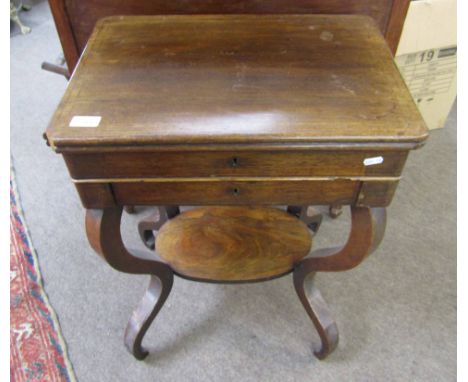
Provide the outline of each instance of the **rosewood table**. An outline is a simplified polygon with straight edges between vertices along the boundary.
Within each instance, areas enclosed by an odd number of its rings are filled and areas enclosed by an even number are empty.
[[[266,280],[292,273],[296,293],[320,335],[321,344],[314,353],[322,359],[337,347],[338,330],[318,290],[309,282],[318,271],[343,271],[355,267],[377,247],[384,234],[385,207],[391,202],[409,152],[423,144],[428,132],[392,59],[392,55],[373,20],[365,16],[283,15],[219,15],[215,16],[126,16],[105,18],[99,21],[75,70],[65,94],[44,136],[54,151],[62,154],[86,212],[86,230],[91,245],[113,268],[126,273],[151,275],[149,287],[127,326],[124,343],[136,358],[143,359],[147,353],[141,346],[143,336],[171,292],[174,275],[197,281],[237,283]],[[310,251],[322,217],[306,213],[309,205],[350,206],[352,224],[347,242],[341,247]],[[155,249],[154,260],[145,260],[130,252],[121,241],[120,224],[123,206],[159,206],[159,218],[141,222],[139,229],[146,246]],[[180,214],[179,205],[202,206]]]

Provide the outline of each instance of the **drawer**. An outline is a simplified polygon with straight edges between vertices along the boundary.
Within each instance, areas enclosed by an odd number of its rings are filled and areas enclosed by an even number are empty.
[[[64,157],[71,175],[73,179],[133,179],[205,177],[293,177],[336,176],[399,176],[405,163],[407,155],[407,151],[358,151],[295,150],[279,151],[241,151],[229,151],[143,152],[64,153]]]
[[[348,204],[375,207],[389,206],[398,184],[398,180],[378,181],[364,181],[336,180],[332,181],[304,180],[294,180],[280,181],[276,180],[248,181],[196,181],[144,182],[91,183],[75,183],[84,208],[104,208],[116,205],[164,205],[168,204],[181,205],[208,205],[212,204],[239,205],[245,204],[266,205],[309,205],[332,204]]]
[[[198,181],[138,182],[118,182],[110,184],[117,204],[124,205],[163,205],[167,204],[184,205],[240,205],[244,204],[267,205],[281,205],[290,204],[299,205],[342,204],[352,204],[357,198],[361,182],[348,180],[323,181],[309,180],[282,180],[242,181],[196,180]]]

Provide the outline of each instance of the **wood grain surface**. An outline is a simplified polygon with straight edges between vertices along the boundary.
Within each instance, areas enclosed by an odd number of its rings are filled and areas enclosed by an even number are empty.
[[[168,204],[177,205],[310,205],[337,204],[352,204],[357,198],[361,182],[349,180],[318,180],[268,179],[243,181],[239,180],[212,179],[159,182],[117,182],[110,184],[117,205],[164,205]]]
[[[164,224],[156,238],[156,251],[177,273],[191,278],[218,281],[244,281],[269,278],[281,275],[291,270],[295,264],[309,253],[312,243],[311,234],[303,222],[281,210],[272,208],[244,207],[205,207],[187,211]]]
[[[420,144],[427,136],[427,129],[394,63],[390,52],[374,21],[367,16],[277,15],[222,15],[216,16],[128,16],[103,19],[98,24],[71,80],[64,97],[47,130],[47,136],[51,146],[57,149],[69,147],[118,147],[183,144],[287,143],[295,142],[376,143],[383,142]],[[75,116],[102,116],[100,124],[95,128],[69,127],[70,120]]]
[[[407,152],[403,151],[364,150],[356,151],[310,151],[305,150],[287,151],[283,150],[269,151],[221,151],[157,152],[135,152],[115,153],[111,152],[91,153],[64,153],[64,157],[71,176],[75,179],[148,178],[185,177],[243,177],[247,176],[264,177],[278,177],[301,176],[309,177],[326,176],[388,176],[395,177],[400,175],[406,160]],[[368,167],[364,163],[365,158],[382,157],[382,163]]]
[[[78,61],[84,47],[79,50],[75,37],[77,30],[75,28],[77,24],[71,22],[69,11],[70,10],[67,6],[65,1],[61,0],[49,0],[50,9],[54,19],[60,41],[63,48],[64,57],[66,61],[68,69],[68,73],[72,73]],[[89,33],[91,33],[90,29]]]
[[[76,36],[77,45],[82,52],[95,24],[99,19],[113,15],[127,15],[136,14],[140,15],[203,14],[363,14],[373,17],[382,33],[386,32],[387,26],[392,9],[392,5],[402,1],[382,0],[265,0],[260,1],[244,0],[192,0],[188,1],[174,0],[135,0],[119,2],[112,0],[65,0],[64,4],[70,16],[70,21]]]
[[[256,0],[193,0],[189,1],[183,0],[131,0],[120,2],[109,0],[49,0],[50,7],[52,12],[70,73],[74,70],[79,58],[83,51],[97,21],[102,18],[114,15],[128,15],[221,14],[360,14],[369,15],[375,20],[393,53],[395,54],[410,0],[264,0],[260,2]]]

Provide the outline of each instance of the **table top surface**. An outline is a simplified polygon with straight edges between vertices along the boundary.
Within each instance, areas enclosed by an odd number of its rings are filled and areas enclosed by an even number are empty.
[[[103,19],[98,23],[62,100],[46,132],[49,143],[57,150],[110,146],[117,147],[164,145],[262,144],[343,144],[379,143],[419,145],[427,136],[427,129],[393,61],[390,51],[373,20],[367,16],[279,15],[223,15],[219,16],[122,16]]]

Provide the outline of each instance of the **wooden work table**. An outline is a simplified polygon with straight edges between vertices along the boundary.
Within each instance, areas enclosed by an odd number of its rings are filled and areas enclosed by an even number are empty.
[[[145,357],[140,341],[171,290],[173,274],[195,280],[225,282],[259,281],[293,272],[297,294],[322,337],[322,346],[315,354],[322,359],[335,348],[339,335],[317,290],[308,299],[303,286],[307,276],[319,271],[339,271],[355,267],[378,245],[384,233],[385,208],[391,201],[410,150],[421,146],[428,135],[426,127],[392,59],[392,55],[373,19],[365,16],[287,15],[221,15],[213,16],[121,16],[99,20],[46,133],[47,144],[63,156],[87,213],[87,234],[94,249],[119,271],[152,274],[149,290],[126,329],[126,345],[137,358]],[[351,206],[352,226],[348,241],[342,249],[318,250],[307,257],[321,217],[306,215],[308,205]],[[148,261],[131,256],[120,239],[120,220],[123,207],[136,205],[160,206],[160,220],[140,222],[140,232],[148,247],[154,246],[154,234],[162,225],[155,247],[162,260]],[[217,206],[179,215],[179,205]],[[238,245],[245,249],[245,256],[236,260],[226,255]],[[242,235],[258,241],[258,247],[241,246]],[[267,206],[288,206],[288,214]],[[278,266],[272,263],[273,248],[278,251]],[[289,245],[275,246],[276,237]],[[207,232],[204,227],[219,227]],[[217,257],[216,268],[210,261]]]

